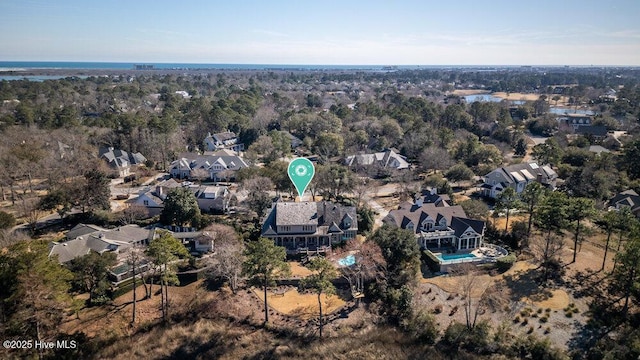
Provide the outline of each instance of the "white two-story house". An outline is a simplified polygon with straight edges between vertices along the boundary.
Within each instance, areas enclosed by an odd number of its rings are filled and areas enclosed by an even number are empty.
[[[527,184],[536,181],[549,188],[556,189],[557,173],[551,169],[550,165],[539,166],[536,162],[530,162],[528,163],[522,163],[498,168],[484,176],[484,183],[481,187],[481,191],[482,195],[487,197],[496,198],[502,191],[508,187],[513,188],[519,194],[523,191]]]

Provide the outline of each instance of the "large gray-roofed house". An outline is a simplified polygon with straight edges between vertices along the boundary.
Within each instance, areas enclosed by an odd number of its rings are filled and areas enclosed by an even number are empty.
[[[382,222],[412,231],[416,236],[419,245],[423,248],[453,248],[457,250],[466,250],[481,247],[483,243],[485,225],[483,221],[468,219],[461,206],[437,206],[433,203],[424,203],[420,205],[413,203],[406,202],[401,204],[398,209],[390,211]]]
[[[229,149],[236,152],[244,151],[244,144],[238,143],[238,139],[236,134],[232,132],[226,131],[227,132],[216,133],[214,134],[208,133],[204,141],[205,151],[214,151],[224,149]]]
[[[147,159],[140,153],[132,153],[110,147],[101,147],[99,150],[99,157],[105,160],[109,166],[118,172],[119,176],[127,176],[130,172],[131,166],[143,164]]]
[[[207,172],[210,179],[217,181],[225,178],[227,174],[233,174],[238,170],[248,167],[245,161],[240,157],[236,155],[230,155],[227,151],[223,150],[212,154],[202,155],[191,153],[182,154],[180,158],[171,163],[170,172],[172,177],[180,179],[188,179],[192,178],[195,170],[201,170]]]
[[[349,239],[355,238],[357,231],[356,207],[343,206],[325,201],[323,202],[275,202],[265,218],[262,228],[262,236],[273,239],[277,245],[285,247],[288,253],[321,252],[330,251],[332,244],[336,244]]]
[[[609,206],[618,210],[619,210],[625,207],[629,208],[634,215],[640,218],[640,196],[635,191],[630,189],[617,194],[614,198],[609,201]]]
[[[96,225],[90,224],[84,224],[80,223],[67,232],[66,237],[69,241],[70,240],[74,239],[80,236],[90,234],[99,231],[108,231],[108,230]]]
[[[508,187],[512,187],[518,194],[522,192],[527,184],[531,182],[536,181],[549,188],[555,189],[557,178],[557,173],[548,165],[539,166],[536,162],[527,162],[498,168],[485,175],[484,179],[484,183],[481,187],[482,195],[487,197],[496,198],[502,191]]]
[[[93,232],[89,232],[93,225],[86,225],[80,224],[70,231],[72,238],[67,233],[68,242],[51,242],[49,256],[57,255],[59,263],[65,263],[79,257],[86,255],[92,251],[100,253],[111,251],[121,254],[127,249],[133,246],[146,246],[153,237],[155,233],[154,229],[142,228],[136,225],[128,225],[113,229],[108,230],[97,227]]]
[[[389,168],[399,170],[408,168],[409,164],[403,156],[390,149],[386,149],[385,151],[376,153],[352,155],[345,158],[345,165],[352,167],[367,167],[376,165],[385,168]]]

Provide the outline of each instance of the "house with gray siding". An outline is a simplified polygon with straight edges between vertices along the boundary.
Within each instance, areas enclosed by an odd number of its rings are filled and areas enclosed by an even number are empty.
[[[535,181],[551,189],[555,189],[558,175],[549,165],[543,165],[541,166],[534,162],[527,162],[498,168],[484,176],[484,182],[481,188],[481,194],[486,197],[495,198],[505,189],[509,187],[513,188],[518,194],[522,193],[527,184]]]
[[[318,253],[331,251],[331,245],[355,238],[358,229],[357,225],[356,208],[351,206],[344,206],[325,201],[319,202],[285,202],[279,201],[274,203],[264,220],[261,232],[261,236],[275,240],[275,244],[286,248],[288,254],[309,253],[314,252]]]

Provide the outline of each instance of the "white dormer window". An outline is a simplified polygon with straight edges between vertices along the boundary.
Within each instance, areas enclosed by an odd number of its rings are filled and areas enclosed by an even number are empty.
[[[429,231],[433,230],[434,224],[434,222],[432,221],[427,221],[429,220],[422,222],[422,229],[425,231]]]

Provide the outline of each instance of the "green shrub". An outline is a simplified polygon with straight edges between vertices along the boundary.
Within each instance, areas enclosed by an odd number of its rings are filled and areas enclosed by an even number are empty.
[[[415,339],[421,342],[429,344],[434,344],[436,339],[438,336],[438,327],[433,316],[424,311],[419,311],[407,320],[403,320],[401,324],[404,331],[410,335]]]
[[[508,270],[515,264],[516,260],[516,256],[514,254],[510,254],[508,255],[497,259],[496,263],[496,267],[500,272],[504,272]]]
[[[7,229],[11,228],[15,226],[16,220],[13,214],[2,211],[0,211],[0,229]]]
[[[456,347],[461,347],[471,351],[476,351],[476,352],[484,350],[488,344],[490,336],[491,326],[485,321],[479,322],[473,329],[468,329],[465,324],[462,324],[454,321],[447,328],[443,337],[444,344]]]

